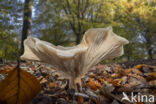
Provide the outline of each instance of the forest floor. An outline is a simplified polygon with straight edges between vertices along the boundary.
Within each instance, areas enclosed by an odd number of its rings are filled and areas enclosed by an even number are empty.
[[[55,73],[56,69],[52,68],[52,66],[44,64],[26,62],[28,63],[23,63],[19,66],[23,69],[29,72],[35,76],[40,82],[41,86],[41,90],[39,94],[32,100],[31,104],[156,104],[156,60],[149,60],[151,61],[134,62],[115,64],[108,64],[102,65],[100,64],[92,68],[86,75],[82,80],[82,88],[80,92],[68,88],[68,81],[65,79],[60,79],[59,75]],[[4,79],[6,74],[4,74],[17,65],[14,63],[9,63],[0,66],[0,81]],[[123,97],[129,97],[129,102],[128,100],[124,100]]]

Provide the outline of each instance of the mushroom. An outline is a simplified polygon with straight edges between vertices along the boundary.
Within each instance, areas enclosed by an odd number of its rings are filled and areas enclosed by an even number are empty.
[[[105,59],[110,59],[121,56],[124,53],[123,48],[124,45],[130,43],[126,39],[117,35],[112,31],[112,27],[110,26],[106,28],[96,28],[90,29],[87,31],[85,33],[80,44],[72,47],[68,47],[56,46],[52,44],[38,39],[31,36],[28,36],[26,40],[24,42],[24,53],[21,57],[21,59],[25,60],[36,61],[47,63],[52,65],[55,67],[62,77],[69,79],[69,84],[70,88],[76,88],[77,83],[81,85],[81,79],[93,66],[97,64],[101,61]]]

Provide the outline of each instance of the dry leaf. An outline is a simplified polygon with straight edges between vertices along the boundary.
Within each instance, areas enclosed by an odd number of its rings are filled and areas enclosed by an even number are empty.
[[[147,81],[155,80],[156,78],[156,72],[152,72],[150,73],[145,73],[143,74],[147,77],[145,77]]]
[[[91,89],[96,90],[100,88],[101,88],[102,85],[97,81],[93,81],[93,79],[90,79],[88,83],[87,84]]]
[[[156,80],[151,81],[149,82],[149,86],[156,86]]]
[[[132,68],[128,68],[130,69],[126,69],[125,72],[127,74],[131,73],[132,72]]]
[[[146,104],[142,102],[141,102],[137,102],[134,104]]]
[[[0,103],[14,104],[18,103],[23,104],[27,104],[31,101],[33,97],[35,97],[40,90],[40,85],[36,78],[34,76],[27,72],[23,70],[16,68],[11,71],[10,72],[6,78],[1,82],[0,83]]]
[[[111,84],[106,81],[105,80],[101,88],[100,89],[100,90],[103,94],[110,93],[116,88],[113,86],[111,85],[113,84]]]
[[[136,78],[136,80],[139,80],[141,82],[145,82],[146,84],[146,79],[142,76],[135,74],[129,74],[130,77]],[[134,80],[135,82],[135,79]]]
[[[57,84],[52,82],[49,83],[49,88],[53,88],[57,87]]]
[[[102,79],[99,79],[101,84],[103,84],[105,80],[103,79],[105,78],[100,78]]]
[[[110,76],[113,78],[117,78],[120,77],[120,74],[116,73],[114,73]]]
[[[118,66],[113,69],[115,73],[119,74],[119,76],[123,76],[126,75],[125,70],[120,66]]]
[[[137,69],[141,69],[143,67],[140,63],[139,65],[136,65],[135,68]]]
[[[133,67],[132,72],[139,75],[143,75],[143,73],[141,71],[134,68]]]
[[[122,79],[122,83],[120,84],[124,85],[127,81],[128,80],[127,76],[124,76],[120,79]]]
[[[8,67],[2,66],[4,67],[0,69],[0,74],[6,74],[12,70],[13,68],[13,66],[6,66]]]
[[[156,78],[156,72],[152,72],[150,73],[146,73],[143,75],[154,77],[152,78]]]
[[[82,96],[78,96],[78,104],[83,104],[84,102],[84,98]]]
[[[115,86],[120,86],[121,85],[122,79],[116,79],[114,80],[110,78],[108,81],[110,83]]]
[[[27,67],[28,66],[31,65],[31,62],[26,62]]]
[[[96,69],[104,69],[106,67],[103,65],[98,65],[97,64]]]

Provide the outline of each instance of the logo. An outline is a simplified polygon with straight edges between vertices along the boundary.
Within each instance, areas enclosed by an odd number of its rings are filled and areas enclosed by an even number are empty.
[[[122,97],[121,101],[125,101],[124,100],[132,103],[137,102],[154,102],[155,100],[153,99],[155,99],[154,95],[144,95],[140,93],[136,94],[135,95],[132,91],[130,97],[128,97],[128,96],[125,92],[121,93],[123,94],[123,99]]]

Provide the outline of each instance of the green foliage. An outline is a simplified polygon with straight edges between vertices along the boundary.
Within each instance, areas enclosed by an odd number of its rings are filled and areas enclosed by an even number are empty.
[[[12,59],[16,59],[17,58],[13,55],[16,53],[18,53],[19,50],[17,46],[18,46],[18,45],[15,40],[16,40],[16,36],[15,38],[16,35],[14,33],[10,33],[6,31],[0,29],[0,58],[3,58],[8,60]]]
[[[17,26],[19,26],[20,20],[18,20],[21,15],[21,12],[19,12],[21,4],[21,3],[15,0],[0,0],[0,8],[1,6],[0,11],[0,58],[7,59],[7,60],[14,59],[15,59],[15,56],[14,57],[13,53],[16,54],[15,53],[17,54],[19,50],[18,47],[17,42],[14,41],[17,40],[17,32],[13,32],[20,27]]]
[[[38,36],[42,39],[50,42],[56,45],[61,45],[68,46],[74,45],[79,43],[83,35],[87,29],[92,28],[101,28],[109,26],[113,26],[113,31],[117,34],[127,38],[130,42],[125,48],[125,55],[113,61],[124,61],[128,60],[128,61],[140,59],[155,58],[156,48],[155,49],[156,43],[156,28],[155,30],[156,22],[156,2],[153,0],[34,0],[33,6],[34,6],[32,31],[32,35]],[[18,19],[22,12],[21,8],[23,4],[21,2],[14,0],[0,0],[0,7],[3,9],[0,9],[0,57],[12,56],[9,54],[16,51],[17,43],[13,40],[16,38],[20,28],[22,22]],[[2,38],[7,37],[7,40]],[[18,31],[13,31],[17,29]]]

